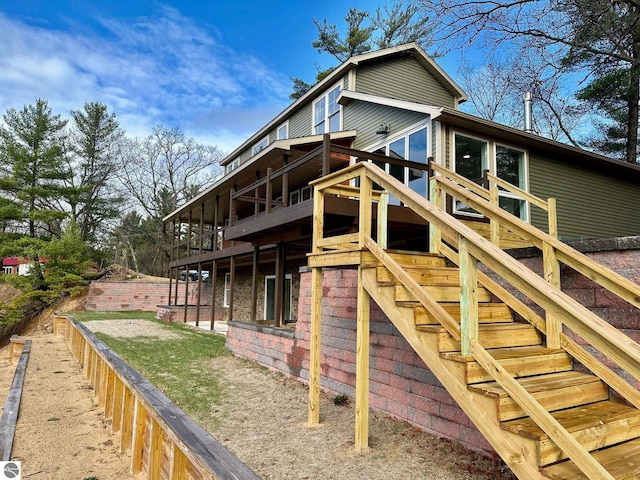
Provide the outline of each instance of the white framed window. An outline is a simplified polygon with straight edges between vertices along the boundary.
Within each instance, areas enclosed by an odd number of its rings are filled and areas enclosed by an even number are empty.
[[[275,320],[275,303],[276,279],[275,275],[267,275],[265,278],[265,293],[264,316],[264,320]],[[290,321],[292,318],[291,312],[292,298],[292,274],[286,274],[285,277],[284,296],[283,309],[283,316],[285,321]]]
[[[230,272],[226,272],[228,273],[225,273],[224,282],[223,307],[229,307],[230,302],[231,288],[231,276]]]
[[[372,150],[373,152],[388,156],[392,158],[401,159],[423,164],[427,165],[428,149],[428,127],[424,125],[406,131],[388,142],[377,147]],[[375,162],[379,166],[407,186],[411,188],[422,196],[426,198],[427,192],[427,175],[426,171],[392,164],[382,164]],[[399,200],[394,197],[389,197],[389,203],[395,205],[400,205]]]
[[[525,150],[497,143],[481,138],[457,132],[453,133],[453,170],[463,176],[471,180],[476,181],[483,178],[485,170],[513,185],[528,192],[527,177],[527,154]],[[515,194],[500,188],[499,193],[499,204],[501,208],[526,221],[529,217],[529,204]],[[462,202],[456,201],[454,211],[458,213],[475,216],[482,216]]]
[[[257,143],[252,147],[252,155],[255,155],[264,149],[269,145],[269,140],[268,136],[264,138],[259,142]]]
[[[236,159],[232,162],[226,165],[226,172],[227,174],[232,172],[234,170],[239,167],[240,162],[239,158],[237,159]]]
[[[3,266],[3,273],[6,274],[12,274],[13,272],[13,267],[11,266]]]
[[[313,130],[315,134],[320,134],[341,131],[341,107],[337,100],[341,89],[340,84],[332,89],[325,95],[313,103]]]
[[[277,132],[277,140],[281,140],[288,139],[289,137],[289,123],[288,121],[278,127]]]

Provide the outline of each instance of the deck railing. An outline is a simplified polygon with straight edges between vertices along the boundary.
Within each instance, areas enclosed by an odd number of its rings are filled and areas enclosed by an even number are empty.
[[[461,344],[462,354],[474,358],[575,463],[590,478],[613,479],[610,475],[484,348],[478,340],[478,300],[476,290],[477,280],[543,333],[550,348],[562,347],[635,406],[640,408],[640,393],[619,375],[599,361],[561,331],[563,325],[598,350],[621,370],[640,380],[640,345],[561,291],[549,277],[559,278],[559,262],[563,263],[585,275],[635,306],[640,306],[640,286],[598,264],[560,241],[499,208],[465,181],[455,182],[453,172],[431,178],[431,203],[371,163],[364,162],[314,182],[314,241],[312,255],[322,255],[327,249],[343,249],[348,256],[354,251],[370,251]],[[387,222],[386,211],[375,205],[379,193],[372,189],[375,183],[430,223],[430,251],[443,255],[459,266],[461,291],[461,320],[460,325],[412,279],[384,250],[372,237],[372,209],[378,207],[377,222]],[[499,225],[528,239],[543,252],[546,279],[541,278],[522,264],[445,211],[444,200],[445,194],[460,200]],[[337,195],[359,198],[359,233],[325,238],[323,220],[324,195]],[[513,294],[514,289],[548,312],[546,320],[541,318]],[[345,190],[343,185],[357,179],[359,191]],[[501,279],[501,284],[478,268],[479,264]],[[310,384],[313,391],[316,374],[310,370]],[[314,274],[311,282],[316,289],[320,284]],[[310,359],[313,366],[316,353],[312,350]],[[312,308],[318,302],[314,294]],[[314,314],[312,309],[312,329],[314,325]],[[312,348],[315,343],[312,330]]]

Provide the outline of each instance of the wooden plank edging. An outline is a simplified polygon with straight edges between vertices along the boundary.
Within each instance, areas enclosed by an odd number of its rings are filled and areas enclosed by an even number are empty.
[[[154,462],[170,462],[166,467],[171,479],[191,478],[189,471],[197,470],[203,478],[219,480],[260,480],[258,476],[177,406],[158,389],[95,336],[86,326],[69,315],[67,319],[67,329],[60,329],[59,334],[65,335],[68,344],[76,360],[80,362],[86,376],[92,383],[101,408],[112,420],[112,431],[121,431],[122,449],[131,449],[132,471],[143,469],[148,479],[163,466]],[[146,450],[143,438],[148,435],[167,446],[172,453],[168,458],[151,451],[151,446]],[[157,424],[163,433],[154,432]],[[123,397],[115,399],[116,392]],[[114,376],[114,380],[109,380],[109,374]],[[119,411],[115,411],[115,406],[120,406]],[[134,400],[127,399],[131,394]],[[140,421],[135,423],[139,415]]]
[[[11,386],[8,394],[0,421],[0,461],[9,461],[11,458],[11,454],[21,398],[26,370],[27,365],[31,349],[31,340],[21,339],[13,340],[18,336],[12,336],[11,340],[12,344],[10,354],[12,357],[14,353],[14,345],[22,344],[22,350],[16,368]]]

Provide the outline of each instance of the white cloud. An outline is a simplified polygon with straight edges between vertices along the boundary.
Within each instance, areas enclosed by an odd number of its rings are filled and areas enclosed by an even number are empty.
[[[272,70],[257,59],[227,47],[219,40],[216,32],[208,32],[170,8],[164,8],[157,17],[141,18],[129,23],[114,19],[101,19],[101,25],[107,34],[88,33],[86,28],[74,30],[49,30],[19,22],[0,14],[0,45],[4,46],[0,60],[0,113],[11,107],[20,108],[40,97],[47,99],[54,112],[67,116],[70,109],[79,109],[88,101],[103,101],[115,112],[123,128],[132,136],[146,135],[152,126],[160,123],[181,128],[188,135],[213,144],[224,150],[230,150],[287,105],[290,86],[288,77]]]

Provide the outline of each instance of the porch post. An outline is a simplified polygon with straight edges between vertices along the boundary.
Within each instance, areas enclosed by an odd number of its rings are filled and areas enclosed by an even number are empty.
[[[310,325],[310,353],[309,376],[309,393],[308,416],[308,423],[313,424],[319,424],[320,394],[320,356],[321,334],[322,294],[322,269],[314,266],[311,270],[311,302]]]
[[[190,280],[189,271],[190,265],[186,264],[185,286],[185,299],[184,306],[183,319],[183,323],[187,323],[188,309],[188,302],[189,288]]]
[[[235,257],[231,256],[230,259],[230,274],[229,303],[229,307],[228,320],[230,323],[233,319],[233,313],[235,277]]]
[[[279,327],[283,325],[284,315],[283,316],[284,307],[283,309],[284,299],[284,266],[285,248],[283,243],[278,243],[276,247],[275,277],[275,290],[274,294],[275,298],[274,313],[274,326]]]
[[[201,295],[202,285],[202,265],[199,261],[198,265],[198,269],[197,292],[197,297],[196,314],[196,318],[195,323],[196,327],[199,326],[200,312]]]
[[[256,322],[257,318],[257,291],[258,287],[259,265],[259,246],[255,246],[253,253],[253,267],[252,276],[251,303],[250,322]]]
[[[214,259],[212,262],[212,268],[209,279],[210,278],[212,283],[211,294],[211,317],[210,330],[213,331],[214,329],[215,316],[216,296],[216,291],[217,269],[217,263]]]
[[[362,265],[358,269],[357,304],[357,327],[356,350],[356,372],[355,437],[355,446],[357,451],[367,450],[368,446],[368,423],[369,419],[368,414],[369,404],[368,400],[369,394],[369,355],[370,333],[370,297],[368,293],[365,289],[362,276],[363,270]]]

